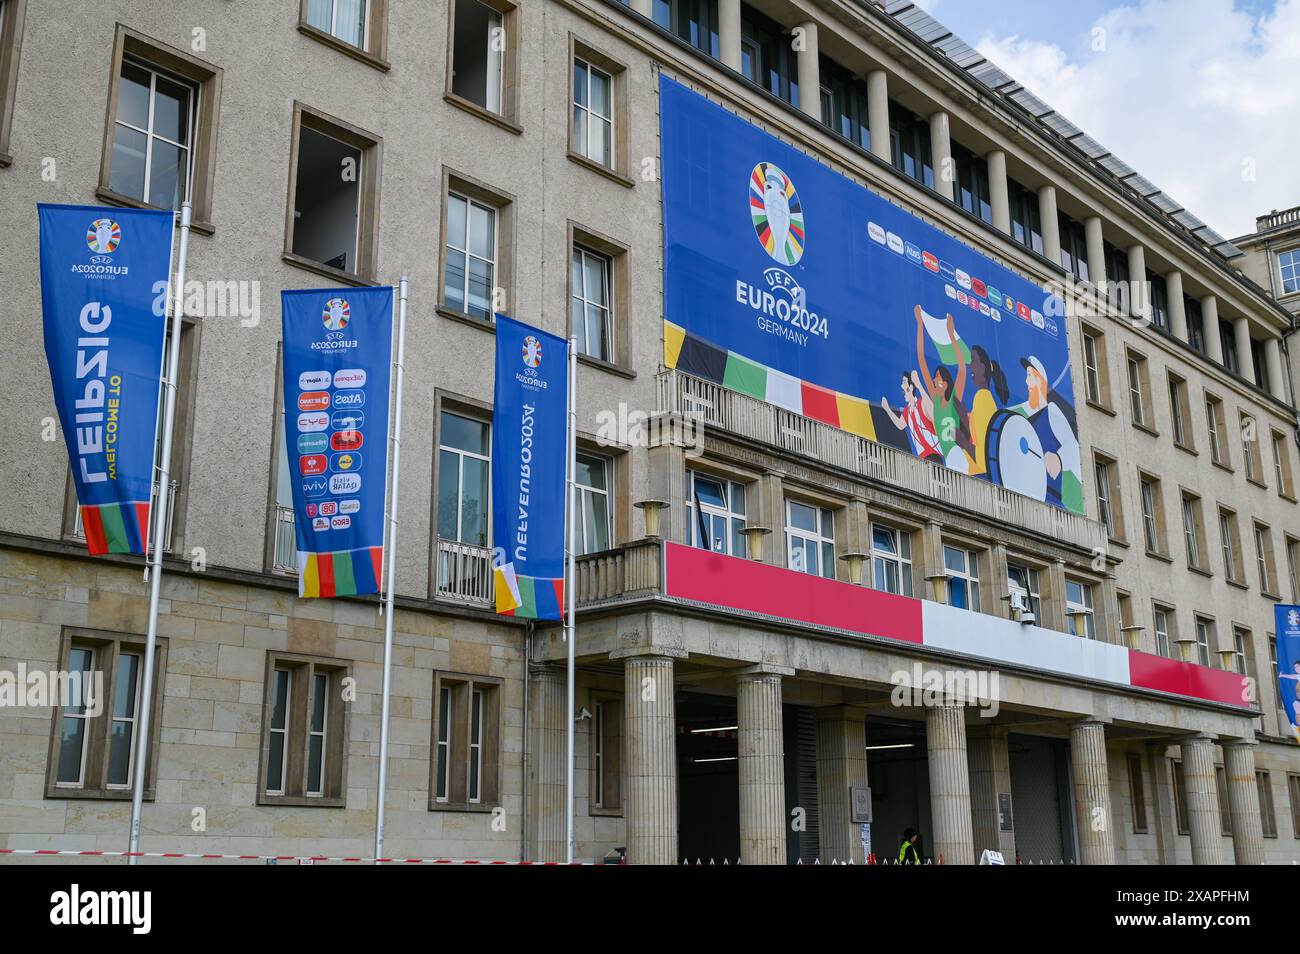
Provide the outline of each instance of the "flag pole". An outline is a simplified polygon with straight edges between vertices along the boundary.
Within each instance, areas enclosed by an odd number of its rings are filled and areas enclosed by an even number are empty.
[[[399,283],[398,334],[394,390],[395,397],[391,438],[392,477],[385,545],[382,564],[387,576],[386,592],[384,598],[385,626],[381,708],[380,746],[377,793],[375,835],[375,863],[379,864],[383,854],[389,727],[389,713],[395,594],[397,521],[404,368],[404,353],[408,295],[408,279],[402,276]]]
[[[149,749],[149,740],[163,560],[170,507],[170,468],[174,433],[177,387],[182,332],[185,277],[193,207],[188,199],[182,204],[180,234],[171,321],[171,337],[168,350],[166,374],[162,447],[158,470],[157,502],[151,509],[153,543],[152,553],[146,555],[146,564],[151,561],[149,613],[141,697],[138,716],[129,843],[128,865],[135,865],[138,860],[143,796]]]
[[[567,511],[569,535],[566,595],[567,609],[567,689],[566,816],[566,862],[573,865],[575,853],[574,817],[575,743],[575,637],[576,576],[577,514],[575,503],[576,473],[576,396],[577,338],[569,338],[569,369],[567,447],[568,497]]]

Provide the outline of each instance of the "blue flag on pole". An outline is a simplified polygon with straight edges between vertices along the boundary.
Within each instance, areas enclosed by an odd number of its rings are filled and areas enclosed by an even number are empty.
[[[153,485],[166,321],[167,282],[171,267],[174,214],[169,211],[38,204],[40,263],[45,348],[57,411],[67,448],[89,553],[145,554]]]
[[[495,603],[498,614],[548,620],[561,620],[564,606],[564,588],[568,383],[568,341],[502,315],[496,315],[496,370],[492,441],[492,481]]]
[[[1279,701],[1300,741],[1300,606],[1295,605],[1277,604],[1275,608],[1276,634],[1276,647],[1279,682]]]
[[[393,333],[393,288],[392,287],[282,291],[284,436],[293,493],[300,596],[310,598],[378,593],[381,587],[386,496]]]

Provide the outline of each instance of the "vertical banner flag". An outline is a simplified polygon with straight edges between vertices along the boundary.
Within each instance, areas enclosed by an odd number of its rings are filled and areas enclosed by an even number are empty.
[[[86,541],[89,553],[145,554],[149,529],[166,321],[167,284],[171,266],[174,215],[171,211],[38,204],[40,263],[45,348],[57,411],[66,442]]]
[[[383,287],[282,291],[284,436],[293,493],[300,596],[306,598],[369,594],[381,592],[393,338],[393,288]]]
[[[1279,683],[1279,698],[1281,706],[1285,711],[1299,742],[1300,738],[1300,606],[1280,604],[1275,606],[1276,622],[1276,647]]]
[[[546,620],[561,620],[564,603],[565,519],[568,393],[568,341],[499,314],[496,319],[496,374],[492,435],[493,573],[497,613]]]

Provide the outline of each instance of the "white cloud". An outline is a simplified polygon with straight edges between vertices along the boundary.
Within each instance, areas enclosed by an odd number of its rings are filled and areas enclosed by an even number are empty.
[[[1257,18],[1234,8],[1232,0],[1142,0],[1139,5],[1119,7],[1099,16],[1093,27],[1101,47],[1071,54],[1054,44],[1012,36],[984,35],[976,45],[979,51],[1226,237],[1253,232],[1255,215],[1300,204],[1300,131],[1300,0],[1279,0],[1272,14]]]

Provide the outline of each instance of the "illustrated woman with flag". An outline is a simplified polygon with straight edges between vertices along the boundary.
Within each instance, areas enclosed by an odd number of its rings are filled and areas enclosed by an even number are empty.
[[[928,394],[923,391],[919,374],[915,371],[901,375],[901,384],[905,405],[901,415],[894,411],[885,397],[881,397],[881,405],[898,430],[907,432],[911,441],[913,452],[916,456],[938,462],[942,460],[938,439],[934,427],[931,401]]]
[[[934,321],[918,304],[914,309],[917,326],[917,355],[919,367],[934,408],[933,418],[941,455],[947,467],[962,473],[970,473],[974,462],[974,445],[971,439],[969,416],[962,402],[967,376],[969,349],[956,333],[953,317],[948,314],[942,337],[959,368],[955,380],[950,367],[942,363],[931,376],[925,354],[925,343],[927,336],[927,320]],[[941,359],[946,352],[940,347]]]

